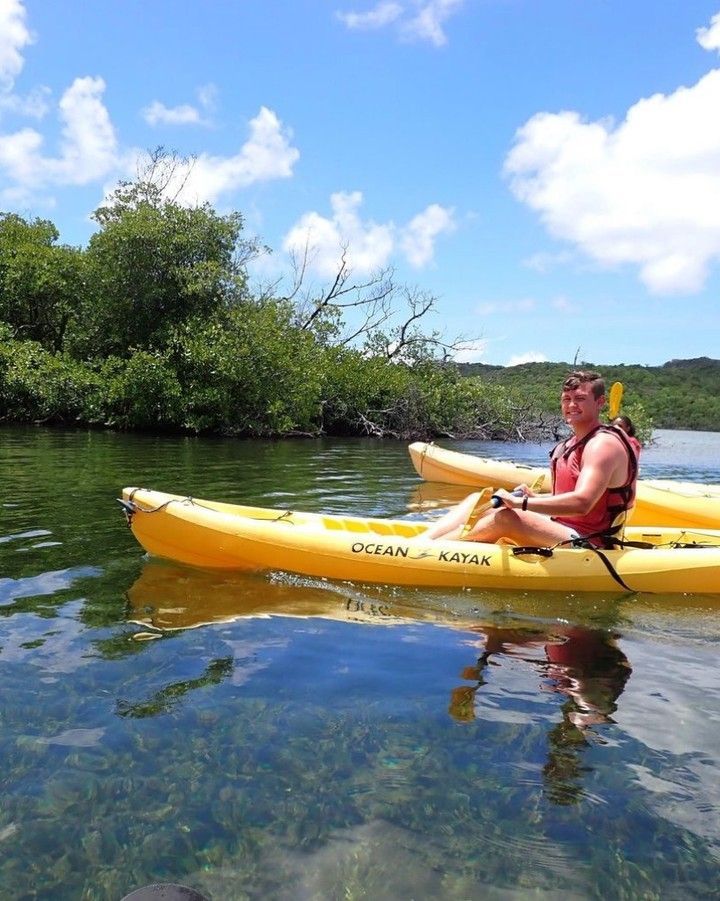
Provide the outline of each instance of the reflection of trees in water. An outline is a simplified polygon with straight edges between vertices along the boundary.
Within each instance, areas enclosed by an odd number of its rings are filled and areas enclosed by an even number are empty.
[[[588,738],[593,725],[613,722],[612,715],[617,708],[617,702],[631,673],[629,661],[615,643],[617,636],[605,631],[578,626],[559,627],[548,631],[503,628],[491,625],[476,629],[484,636],[485,650],[474,666],[467,667],[461,672],[462,678],[475,682],[472,686],[460,686],[452,690],[449,712],[457,721],[466,722],[475,719],[476,693],[488,681],[484,673],[493,656],[504,656],[524,660],[538,668],[542,677],[541,688],[566,697],[561,706],[562,719],[548,732],[548,755],[543,771],[548,799],[557,804],[574,804],[582,797],[582,774],[588,770],[582,764],[582,751],[589,746]],[[526,653],[530,650],[544,650],[544,659],[539,659]]]
[[[133,702],[118,700],[116,706],[117,715],[124,717],[143,718],[168,713],[186,694],[202,687],[219,684],[233,672],[233,657],[226,657],[210,661],[202,676],[195,679],[185,680],[170,684],[143,701]]]

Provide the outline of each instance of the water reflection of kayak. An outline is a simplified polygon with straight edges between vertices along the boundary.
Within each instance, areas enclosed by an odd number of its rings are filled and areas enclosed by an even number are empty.
[[[233,505],[126,487],[122,495],[134,537],[152,555],[206,568],[257,571],[282,570],[307,576],[372,583],[463,588],[600,592],[624,590],[669,593],[720,593],[720,532],[667,529],[626,529],[626,538],[637,545],[606,551],[584,548],[558,547],[553,549],[519,548],[510,545],[440,540],[423,541],[426,522],[331,515]]]
[[[420,623],[477,631],[478,627],[524,632],[545,629],[556,631],[570,623],[595,627],[600,623],[609,628],[649,618],[669,632],[697,621],[716,624],[720,598],[676,595],[633,597],[629,602],[624,594],[569,596],[550,592],[524,594],[451,592],[412,588],[389,590],[382,586],[359,587],[287,576],[199,569],[167,561],[151,559],[146,561],[135,583],[128,589],[128,621],[156,630],[171,631],[225,623],[249,617],[279,616],[328,619],[384,626]]]
[[[522,483],[529,485],[544,477],[541,491],[551,491],[550,473],[547,469],[482,457],[450,450],[423,442],[414,442],[409,447],[410,457],[418,474],[426,481],[473,487],[492,487],[510,490]],[[686,528],[720,529],[720,485],[705,484],[658,479],[652,480],[640,479],[638,483],[635,507],[628,521],[634,526],[662,526]]]
[[[128,621],[163,632],[231,622],[242,618],[278,616],[358,621],[374,624],[406,621],[405,611],[399,606],[391,613],[381,599],[364,598],[338,586],[306,583],[288,578],[270,578],[261,574],[198,569],[160,560],[150,560],[145,564],[140,575],[127,594],[129,604]],[[414,613],[407,610],[408,618],[414,618]]]

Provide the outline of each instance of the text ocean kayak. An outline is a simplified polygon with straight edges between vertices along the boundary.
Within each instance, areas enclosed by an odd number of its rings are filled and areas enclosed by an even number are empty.
[[[385,584],[468,588],[565,591],[641,591],[667,593],[720,593],[720,531],[664,529],[627,529],[625,538],[647,546],[598,551],[578,548],[523,549],[501,544],[421,539],[429,524],[424,522],[330,515],[233,505],[128,487],[123,492],[124,505],[134,536],[149,554],[200,567],[233,570],[281,570],[309,576]]]
[[[409,447],[410,458],[419,476],[428,481],[475,487],[492,487],[510,490],[522,483],[530,485],[543,476],[542,491],[550,491],[551,483],[549,469],[485,458],[446,449],[424,442],[414,442]],[[720,486],[667,480],[642,480],[638,481],[635,507],[628,521],[633,526],[655,526],[720,530]]]

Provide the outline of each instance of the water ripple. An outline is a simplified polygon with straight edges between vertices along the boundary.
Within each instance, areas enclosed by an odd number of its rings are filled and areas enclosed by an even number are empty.
[[[0,578],[0,605],[4,605],[20,598],[51,595],[69,588],[80,579],[101,575],[102,571],[99,567],[85,566],[41,573],[35,576],[15,579],[9,578]]]
[[[4,536],[0,536],[0,544],[21,539],[41,537],[48,536],[52,534],[49,530],[37,529]]]

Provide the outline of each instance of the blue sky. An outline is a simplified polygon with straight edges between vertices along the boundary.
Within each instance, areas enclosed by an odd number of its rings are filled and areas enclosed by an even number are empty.
[[[320,285],[334,274],[344,245],[357,280],[384,266],[394,266],[397,280],[437,296],[436,329],[473,338],[459,358],[506,365],[531,359],[657,365],[674,358],[720,355],[720,0],[283,0],[102,0],[0,0],[0,210],[51,218],[65,243],[84,245],[94,229],[89,215],[119,178],[134,177],[143,154],[158,145],[194,159],[179,199],[189,203],[210,201],[219,212],[241,211],[248,236],[258,235],[274,252],[252,266],[257,280],[288,279],[291,252],[312,247],[310,279]]]

